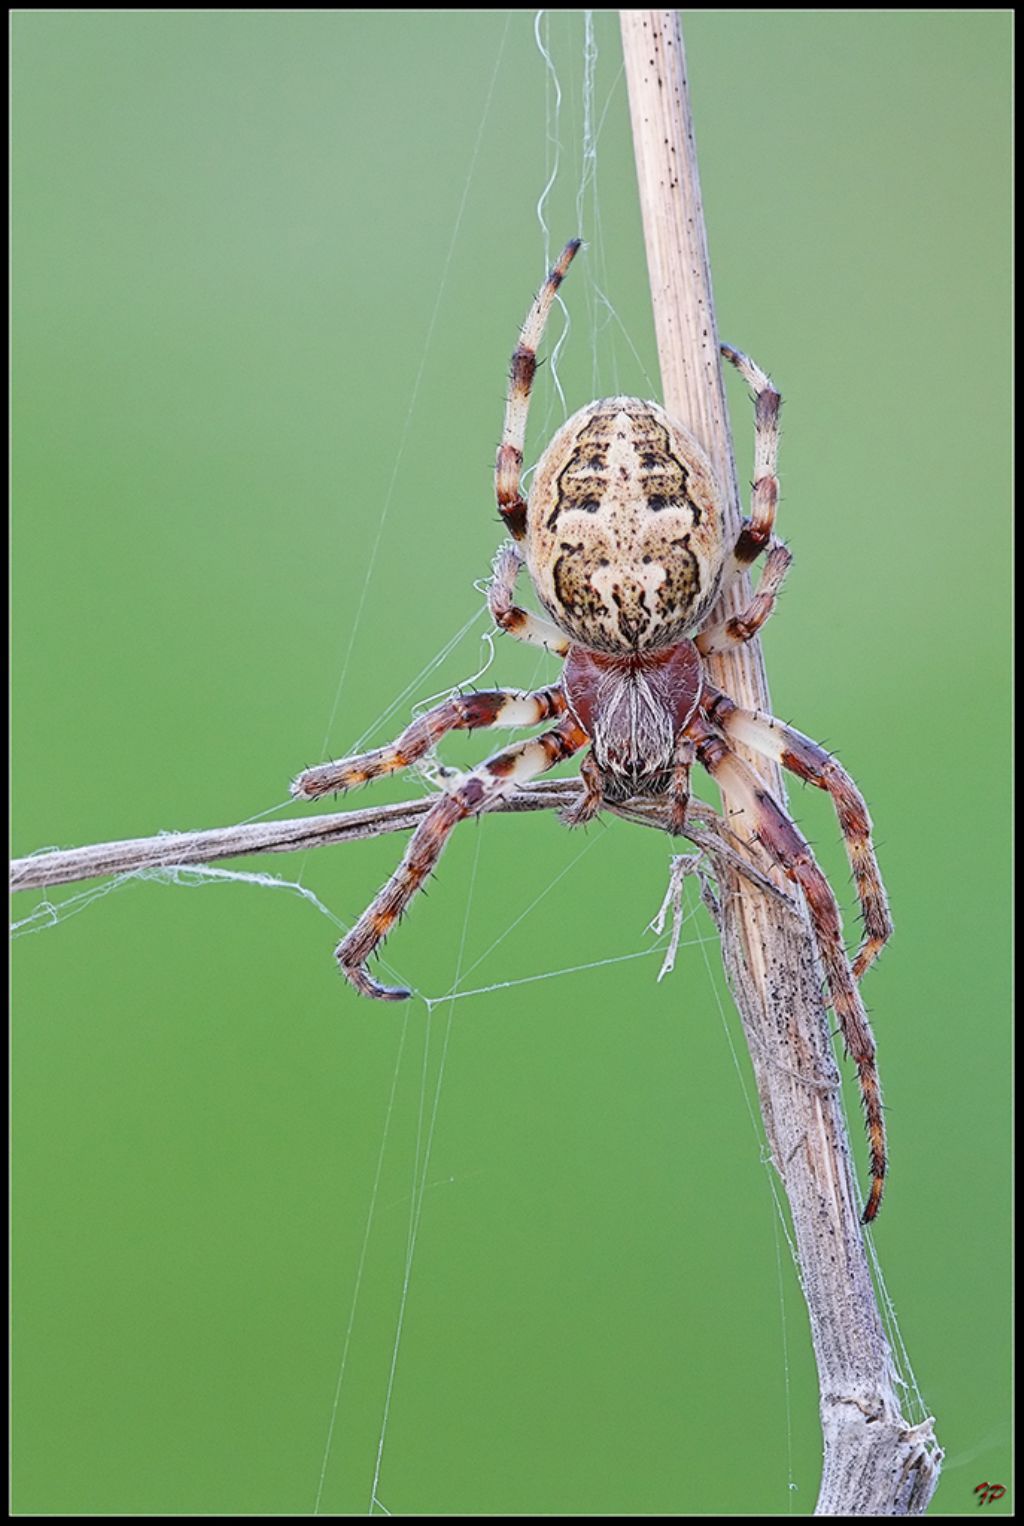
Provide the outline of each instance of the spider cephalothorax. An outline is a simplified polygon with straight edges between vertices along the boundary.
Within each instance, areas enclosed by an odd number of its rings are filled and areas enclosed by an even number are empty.
[[[365,967],[438,861],[453,827],[590,744],[580,767],[585,790],[565,818],[571,826],[591,820],[603,805],[659,795],[666,800],[665,822],[674,833],[685,826],[691,766],[698,761],[729,796],[731,831],[755,839],[804,893],[840,1028],[857,1067],[868,1127],[872,1182],[863,1217],[873,1219],[881,1202],[886,1167],[884,1126],[873,1038],[857,983],[892,933],[887,901],[871,842],[868,809],[850,777],[820,745],[768,715],[742,709],[709,681],[702,658],[751,640],[769,617],[792,557],[773,534],[776,509],[779,395],[764,372],[738,350],[720,347],[755,395],[755,471],[750,514],[733,542],[724,541],[720,498],[708,459],[698,442],[657,403],[618,397],[588,404],[562,426],[541,457],[527,503],[521,493],[524,439],[536,354],[554,296],[580,245],[577,239],[565,247],[528,314],[512,363],[505,426],[496,461],[496,503],[513,540],[499,550],[487,600],[500,629],[566,659],[561,682],[531,693],[503,690],[453,696],[412,722],[394,744],[306,771],[292,785],[295,796],[312,800],[413,764],[450,730],[556,723],[539,736],[510,745],[458,779],[438,797],[416,830],[397,870],[335,952],[347,979],[364,995],[395,1000],[411,992],[380,985]],[[832,796],[864,920],[864,939],[852,963],[847,957],[836,898],[796,825],[734,749],[736,744],[755,750]],[[767,556],[756,593],[739,615],[714,617],[719,595],[764,552]],[[515,603],[515,579],[525,562],[547,619]]]
[[[594,793],[616,803],[644,794],[662,794],[673,782],[674,766],[687,767],[692,758],[692,747],[680,758],[680,740],[697,707],[703,684],[703,667],[695,643],[686,639],[670,647],[651,652],[613,656],[574,646],[570,651],[563,674],[563,688],[568,709],[592,741],[592,757],[595,768]]]

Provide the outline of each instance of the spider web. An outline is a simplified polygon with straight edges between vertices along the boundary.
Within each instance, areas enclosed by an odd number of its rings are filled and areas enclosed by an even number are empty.
[[[416,991],[401,1026],[348,1310],[341,1336],[336,1379],[312,1512],[321,1513],[342,1409],[352,1341],[363,1295],[370,1242],[381,1212],[380,1195],[402,1079],[411,1059],[410,1027],[417,1012],[424,1017],[404,1256],[389,1362],[384,1380],[368,1512],[391,1514],[381,1497],[389,1429],[427,1195],[453,1033],[454,1014],[464,1003],[556,981],[570,983],[586,973],[635,962],[654,975],[669,946],[671,934],[652,936],[649,925],[626,929],[621,951],[592,950],[592,956],[486,981],[496,953],[561,889],[580,885],[582,862],[602,853],[603,834],[594,832],[476,956],[468,952],[484,837],[478,832],[452,979],[447,989],[432,994]],[[451,232],[354,613],[342,646],[338,674],[318,756],[349,756],[394,733],[408,716],[485,677],[496,654],[483,602],[404,683],[374,720],[343,749],[330,748],[383,546],[389,513],[401,481],[407,446],[485,132],[513,12],[509,13],[485,97]],[[606,291],[607,267],[600,211],[598,143],[614,91],[623,89],[621,68],[602,100],[597,93],[598,48],[592,12],[583,13],[578,63],[579,97],[573,119],[579,135],[572,158],[578,230],[588,241],[587,279],[576,276],[586,318],[576,322],[590,338],[591,395],[620,390],[620,346],[643,375],[649,396],[659,393]],[[341,933],[350,925],[303,883],[308,860],[303,858],[295,878],[204,866],[146,869],[112,879],[56,901],[46,897],[10,928],[14,938],[58,926],[134,881],[194,889],[230,885],[278,891],[300,898]],[[764,1135],[709,954],[718,937],[688,886],[676,942],[681,953],[697,952],[704,964],[773,1201],[786,1414],[788,1507],[795,1491],[783,1245],[798,1265]],[[550,198],[569,156],[563,119],[563,88],[550,35],[550,13],[539,12],[533,22],[538,58],[546,79],[546,163],[536,213],[543,268],[549,269],[556,244],[548,220]],[[548,383],[537,432],[546,439],[570,411],[559,375],[559,363],[572,328],[562,299],[562,329],[549,348]],[[914,1418],[923,1419],[927,1412],[908,1360],[893,1306],[870,1240],[870,1254],[890,1338]],[[462,663],[460,682],[429,692],[430,682],[454,662]],[[426,789],[436,784],[438,762],[431,757],[412,773]],[[532,688],[544,680],[550,661],[543,652],[536,657]],[[388,960],[381,962],[391,978],[411,984]],[[281,801],[259,814],[272,815],[291,802]]]

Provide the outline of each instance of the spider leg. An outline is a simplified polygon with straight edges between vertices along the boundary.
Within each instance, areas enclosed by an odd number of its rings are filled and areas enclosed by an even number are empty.
[[[723,592],[738,573],[752,564],[768,544],[773,532],[779,488],[777,472],[779,439],[778,419],[782,399],[769,378],[748,356],[728,345],[721,344],[721,354],[734,365],[753,392],[755,399],[755,454],[750,516],[745,521],[725,567],[722,583]]]
[[[704,627],[694,639],[699,652],[705,656],[730,650],[752,639],[772,614],[781,587],[792,561],[792,555],[781,542],[775,542],[768,554],[756,592],[747,607],[732,617],[716,621]]]
[[[508,542],[500,548],[493,566],[492,579],[488,587],[488,605],[496,625],[516,639],[542,647],[559,656],[567,655],[570,645],[569,638],[550,621],[514,604],[516,578],[522,565],[522,558],[515,542]]]
[[[697,745],[698,759],[753,828],[753,832],[790,879],[802,887],[829,985],[831,1000],[848,1052],[856,1065],[866,1119],[870,1156],[871,1186],[862,1217],[865,1223],[875,1218],[882,1200],[886,1171],[885,1129],[873,1034],[843,943],[840,912],[830,887],[803,837],[787,814],[749,768],[700,715],[690,724],[689,731]]]
[[[561,687],[557,685],[530,693],[512,690],[496,690],[453,696],[415,719],[393,743],[360,755],[305,770],[291,785],[292,796],[311,801],[329,793],[337,793],[409,766],[423,756],[449,731],[504,726],[514,727],[535,725],[563,714],[567,705]]]
[[[536,355],[555,295],[581,243],[577,238],[567,244],[534,301],[521,332],[519,344],[513,354],[510,369],[510,388],[507,400],[503,433],[496,460],[496,493],[498,508],[510,532],[517,541],[526,535],[526,505],[520,491],[524,444],[531,388],[537,364]]]
[[[864,937],[852,965],[854,974],[860,979],[887,943],[893,929],[886,894],[871,839],[871,821],[864,799],[848,774],[820,745],[769,715],[740,708],[730,698],[708,686],[705,691],[710,697],[706,712],[729,739],[743,743],[830,795],[836,811],[863,916]]]
[[[674,752],[672,776],[669,788],[669,814],[668,829],[672,835],[682,835],[685,829],[690,795],[690,780],[692,764],[696,755],[693,741],[684,734],[677,739]]]
[[[464,776],[458,786],[438,799],[413,834],[399,867],[334,952],[345,976],[362,995],[395,1001],[410,997],[410,990],[381,986],[364,967],[434,869],[455,826],[467,817],[481,813],[497,800],[531,778],[550,769],[580,749],[589,740],[576,721],[567,715],[557,727],[537,737],[520,742],[486,760]]]
[[[588,751],[580,764],[580,775],[584,785],[584,790],[577,803],[566,808],[561,814],[561,819],[565,825],[572,827],[588,824],[596,818],[603,802],[603,780],[592,751]]]

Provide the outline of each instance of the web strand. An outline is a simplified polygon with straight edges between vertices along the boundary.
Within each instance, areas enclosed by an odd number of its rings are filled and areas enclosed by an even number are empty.
[[[381,545],[385,525],[394,496],[413,418],[415,414],[427,361],[431,352],[441,306],[447,288],[450,270],[465,211],[505,49],[512,12],[509,12],[498,48],[480,120],[438,285],[437,291],[410,396],[401,427],[390,475],[355,614],[321,748],[321,756],[327,756],[331,735],[345,685]]]

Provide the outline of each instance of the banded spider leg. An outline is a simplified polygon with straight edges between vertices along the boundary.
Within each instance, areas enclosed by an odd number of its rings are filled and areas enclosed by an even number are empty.
[[[769,755],[778,750],[778,761],[831,792],[837,791],[847,806],[846,784],[863,808],[863,802],[843,771],[816,765],[818,775],[812,778],[807,748],[816,750],[828,765],[827,754],[780,724],[740,709],[718,693],[690,725],[689,732],[696,744],[698,760],[726,793],[737,811],[747,818],[753,833],[790,879],[803,890],[830,991],[831,1001],[848,1051],[857,1068],[869,1140],[871,1184],[862,1219],[867,1223],[876,1216],[883,1195],[886,1170],[886,1139],[874,1038],[843,939],[841,919],[836,900],[804,837],[788,815],[719,732],[724,731]],[[859,830],[845,839],[852,859],[866,854],[874,862],[869,838]],[[867,940],[858,957],[861,964],[869,947]],[[792,745],[787,748],[778,740],[781,732]]]
[[[472,769],[454,788],[437,799],[412,836],[399,867],[334,952],[345,976],[362,995],[392,1000],[406,999],[411,991],[379,984],[368,972],[365,966],[435,867],[454,827],[462,820],[486,810],[497,799],[578,751],[588,740],[576,721],[566,714],[562,688],[555,686],[529,693],[499,690],[452,697],[414,721],[395,742],[362,755],[306,770],[294,782],[291,793],[301,799],[314,799],[410,766],[450,730],[533,725],[561,716],[558,725],[537,737],[516,743]]]

